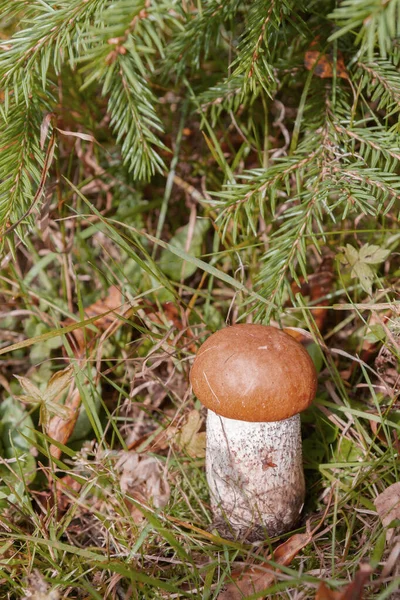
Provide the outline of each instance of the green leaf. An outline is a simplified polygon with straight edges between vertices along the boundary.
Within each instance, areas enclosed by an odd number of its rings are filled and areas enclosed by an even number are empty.
[[[358,278],[363,289],[367,294],[372,295],[372,285],[374,278],[374,273],[370,267],[366,264],[362,262],[357,262],[353,267],[351,274],[351,278]]]
[[[33,437],[34,426],[31,418],[25,410],[13,398],[9,397],[0,404],[0,415],[1,431],[0,438],[5,454],[9,457],[14,455],[14,449],[18,449],[24,452],[31,450],[31,444],[27,442],[23,435]]]
[[[311,469],[318,468],[318,466],[324,459],[326,453],[326,449],[324,443],[319,439],[317,434],[313,433],[307,438],[303,442],[304,469]]]
[[[204,220],[197,220],[193,229],[193,233],[190,240],[189,239],[191,226],[189,224],[179,229],[170,241],[170,245],[183,250],[187,252],[190,256],[197,257],[201,256],[202,246],[205,235],[208,230],[210,225],[208,221]],[[161,270],[168,276],[175,281],[179,281],[187,278],[194,274],[197,269],[197,265],[183,260],[167,249],[163,249],[159,263]],[[187,250],[188,239],[191,244]]]
[[[372,285],[375,277],[375,273],[369,265],[372,264],[379,264],[389,256],[390,250],[381,249],[380,246],[366,244],[358,250],[350,244],[346,244],[346,248],[340,248],[341,252],[337,256],[340,263],[351,268],[351,278],[358,278],[363,289],[367,294],[372,295]]]
[[[320,372],[324,364],[323,354],[320,345],[314,342],[312,343],[307,345],[306,348],[307,351],[313,361],[315,367],[318,373]]]
[[[205,457],[206,439],[206,432],[198,432],[202,424],[202,418],[197,410],[192,410],[188,414],[186,422],[177,434],[175,440],[177,444],[182,450],[186,451],[189,456],[194,457]]]
[[[360,250],[359,255],[360,260],[365,263],[372,264],[379,264],[385,260],[390,254],[390,250],[386,250],[381,248],[380,246],[374,245],[365,244]]]
[[[350,244],[346,244],[346,247],[341,249],[344,253],[338,256],[340,256],[340,260],[343,264],[347,265],[352,266],[359,260],[359,254],[356,248],[355,248]]]
[[[71,366],[52,375],[45,390],[43,392],[27,378],[16,376],[26,394],[16,397],[22,402],[29,404],[37,404],[40,408],[40,424],[47,426],[52,415],[56,415],[63,419],[68,419],[70,415],[70,410],[57,402],[59,397],[67,388],[71,381],[73,370]]]
[[[342,438],[340,441],[339,446],[337,450],[336,457],[335,457],[338,462],[350,462],[355,461],[360,459],[361,453],[355,444],[350,440],[346,438]]]
[[[0,470],[1,479],[6,483],[10,483],[17,482],[13,472],[18,476],[21,468],[27,482],[31,482],[35,477],[36,462],[34,457],[30,452],[32,445],[27,441],[25,436],[35,439],[34,426],[31,417],[21,406],[17,401],[10,397],[0,403],[0,450],[4,459],[17,459],[10,463],[10,469],[5,465],[1,465]],[[2,492],[8,495],[8,488],[2,487]]]
[[[24,398],[24,402],[28,403],[32,403],[34,404],[42,402],[42,393],[38,387],[26,377],[20,376],[15,375],[25,393]]]

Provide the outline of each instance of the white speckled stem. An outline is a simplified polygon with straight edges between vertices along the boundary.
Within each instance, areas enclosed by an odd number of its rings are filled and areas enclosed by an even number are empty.
[[[291,529],[298,519],[304,502],[305,486],[302,459],[302,448],[299,414],[280,422],[260,423],[246,422],[221,417],[208,409],[207,428],[207,449],[206,460],[207,478],[211,495],[211,503],[216,525],[223,529],[224,535],[233,534],[238,537],[253,540],[278,535]]]

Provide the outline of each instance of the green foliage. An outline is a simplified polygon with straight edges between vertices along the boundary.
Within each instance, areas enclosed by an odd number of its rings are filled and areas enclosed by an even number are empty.
[[[0,186],[0,238],[2,233],[11,223],[15,223],[29,208],[33,200],[41,178],[41,172],[45,158],[39,146],[41,113],[39,103],[33,99],[29,99],[27,104],[19,107],[14,105],[0,120],[0,171],[1,175]]]
[[[53,92],[57,92],[60,76],[67,67],[73,71],[81,68],[86,77],[85,85],[91,82],[102,83],[102,92],[109,97],[108,109],[111,117],[111,125],[116,133],[118,142],[122,140],[122,154],[136,178],[147,178],[157,170],[163,170],[163,162],[155,148],[165,148],[158,135],[163,130],[155,111],[156,98],[150,90],[146,76],[154,70],[153,57],[162,55],[164,31],[176,21],[169,10],[172,6],[161,3],[149,10],[145,1],[129,2],[125,0],[112,4],[107,0],[57,2],[53,0],[47,3],[33,2],[26,11],[25,4],[2,3],[3,15],[10,18],[22,11],[23,15],[19,30],[4,44],[0,56],[0,79],[5,97],[3,112],[4,123],[11,122],[7,135],[15,141],[17,135],[22,138],[18,148],[23,147],[25,128],[29,128],[35,144],[39,138],[38,127],[31,124],[32,103],[36,109],[35,118],[44,110],[57,110]],[[2,224],[12,210],[23,210],[21,195],[15,192],[13,197],[6,199],[0,216]],[[13,171],[22,161],[15,161],[4,143],[6,180],[15,181]],[[31,158],[27,169],[29,178],[37,178],[37,167],[32,155],[39,156],[39,151],[30,152]],[[41,99],[47,93],[46,105]],[[30,199],[26,195],[25,204]]]
[[[376,57],[374,61],[368,62],[359,61],[354,76],[355,80],[365,92],[368,99],[372,102],[377,102],[377,110],[386,110],[386,120],[392,115],[398,113],[400,109],[400,83],[398,73],[397,65],[392,62]],[[391,129],[398,133],[398,123],[394,121]],[[384,134],[389,122],[387,122],[387,126],[379,126],[380,133]],[[391,59],[397,59],[394,55]]]
[[[375,274],[370,265],[378,265],[384,261],[389,255],[390,251],[380,248],[379,246],[366,244],[358,250],[348,243],[338,256],[340,263],[351,269],[351,278],[358,278],[363,289],[367,294],[372,295],[372,285],[375,278]]]
[[[156,71],[155,58],[163,57],[166,35],[177,26],[177,21],[169,11],[170,5],[167,1],[148,6],[146,2],[140,1],[133,2],[121,0],[108,7],[103,16],[105,24],[101,29],[91,27],[86,36],[88,50],[81,59],[83,63],[82,70],[86,77],[84,88],[93,82],[102,83],[102,94],[109,97],[108,110],[111,117],[111,125],[117,135],[117,143],[122,141],[121,152],[135,179],[148,179],[155,171],[162,172],[164,164],[155,148],[166,149],[159,136],[164,131],[155,110],[157,99],[148,84],[146,77]]]
[[[370,59],[378,46],[381,58],[386,58],[386,56],[391,54],[393,47],[393,39],[398,37],[400,30],[399,26],[400,16],[400,4],[399,0],[389,0],[385,1],[379,0],[343,0],[331,15],[332,20],[341,28],[331,36],[331,40],[335,39],[351,31],[356,33],[355,43],[360,44],[362,53],[367,53]]]
[[[201,220],[197,220],[193,227],[187,225],[179,229],[170,241],[170,245],[187,251],[192,256],[198,258],[201,254],[205,235],[210,225],[208,221]],[[160,256],[160,267],[162,271],[174,281],[179,281],[187,278],[193,275],[197,268],[196,265],[184,261],[167,249],[164,249]]]
[[[400,188],[398,173],[400,154],[398,139],[400,96],[398,69],[400,54],[396,40],[400,26],[399,0],[358,2],[347,0],[335,6],[333,2],[276,0],[182,3],[172,0],[159,0],[155,2],[119,0],[53,1],[46,2],[0,2],[8,33],[0,54],[0,81],[5,93],[1,119],[2,140],[0,204],[0,232],[18,223],[17,234],[23,236],[22,220],[32,226],[49,177],[54,178],[55,165],[50,165],[54,143],[57,160],[68,133],[81,139],[80,159],[88,144],[96,139],[96,173],[106,180],[114,169],[128,168],[118,173],[129,185],[140,186],[139,182],[164,173],[171,158],[174,170],[178,155],[172,157],[170,134],[176,108],[191,106],[206,136],[208,151],[219,169],[205,169],[216,226],[223,244],[229,239],[238,244],[257,239],[260,219],[268,229],[269,241],[259,255],[261,268],[251,281],[257,292],[244,305],[261,319],[269,319],[289,299],[291,280],[307,279],[310,246],[320,253],[328,226],[334,228],[346,219],[353,220],[361,214],[381,221],[396,206]],[[328,72],[323,79],[307,53],[318,53]],[[240,139],[239,147],[228,138],[233,129]],[[58,164],[57,169],[73,168],[73,156],[68,164]],[[161,232],[167,206],[166,199],[159,225]],[[189,269],[183,278],[194,276],[195,268]]]
[[[295,34],[303,36],[303,23],[301,14],[304,9],[303,2],[295,2],[291,0],[279,0],[267,2],[263,0],[255,0],[250,7],[245,30],[239,43],[237,57],[232,63],[233,77],[243,76],[243,92],[258,92],[262,87],[271,97],[277,86],[276,76],[274,72],[274,64],[282,49],[282,46],[287,45],[289,37]]]
[[[31,0],[0,0],[0,237],[6,251],[0,258],[0,382],[5,390],[0,397],[1,590],[12,599],[41,595],[100,598],[137,596],[147,600],[175,597],[222,598],[236,573],[265,567],[266,577],[276,565],[266,558],[282,542],[298,544],[292,531],[261,546],[222,538],[212,521],[204,458],[204,415],[189,386],[189,369],[197,348],[210,332],[244,320],[291,326],[313,359],[318,375],[316,404],[301,415],[307,497],[296,533],[311,532],[312,541],[293,562],[273,571],[274,583],[267,589],[251,588],[250,596],[315,598],[322,573],[330,587],[342,591],[363,563],[376,569],[366,594],[383,600],[399,588],[399,575],[391,561],[395,547],[373,504],[377,496],[398,480],[400,413],[397,400],[400,326],[398,318],[400,158],[399,0]],[[122,456],[136,457],[130,472],[117,466]],[[157,468],[139,476],[137,465],[146,462]],[[170,496],[166,505],[153,502],[155,497]]]
[[[16,500],[13,490],[18,494],[24,486],[19,484],[23,479],[27,484],[34,480],[36,473],[36,462],[34,457],[31,453],[31,444],[27,439],[35,439],[34,426],[33,422],[30,416],[20,405],[17,401],[10,397],[2,401],[0,405],[0,455],[1,459],[0,472],[0,502],[3,507],[3,499],[7,498],[8,501],[15,502]]]
[[[223,45],[223,39],[227,31],[234,27],[234,22],[242,3],[238,0],[227,2],[221,2],[217,0],[208,0],[202,4],[198,4],[197,10],[192,5],[189,10],[182,10],[185,25],[172,42],[170,50],[171,54],[168,63],[171,68],[176,69],[181,76],[187,68],[193,70],[200,69],[202,58],[209,58],[216,48]]]
[[[19,382],[25,394],[17,398],[24,403],[39,407],[40,413],[39,423],[47,427],[52,416],[58,416],[63,419],[67,419],[70,415],[70,410],[57,402],[62,393],[64,392],[71,382],[73,369],[69,367],[53,374],[48,383],[45,390],[40,389],[29,379],[25,377],[17,376]]]

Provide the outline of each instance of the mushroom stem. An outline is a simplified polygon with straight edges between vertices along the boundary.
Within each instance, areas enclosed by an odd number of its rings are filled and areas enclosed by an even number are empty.
[[[303,469],[300,418],[298,414],[285,420],[273,422],[247,422],[222,417],[208,409],[206,464],[208,482],[211,494],[211,503],[216,525],[227,535],[247,538],[252,541],[270,536],[278,535],[291,529],[298,519],[304,502],[305,486]]]

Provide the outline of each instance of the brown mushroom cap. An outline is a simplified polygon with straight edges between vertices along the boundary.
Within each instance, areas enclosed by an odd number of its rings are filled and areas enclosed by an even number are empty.
[[[279,421],[290,417],[304,410],[311,404],[316,392],[317,377],[314,365],[306,350],[292,337],[276,328],[269,326],[246,324],[241,324],[225,328],[211,335],[200,347],[191,370],[190,377],[194,392],[198,398],[205,406],[221,416],[244,421],[261,422]]]

